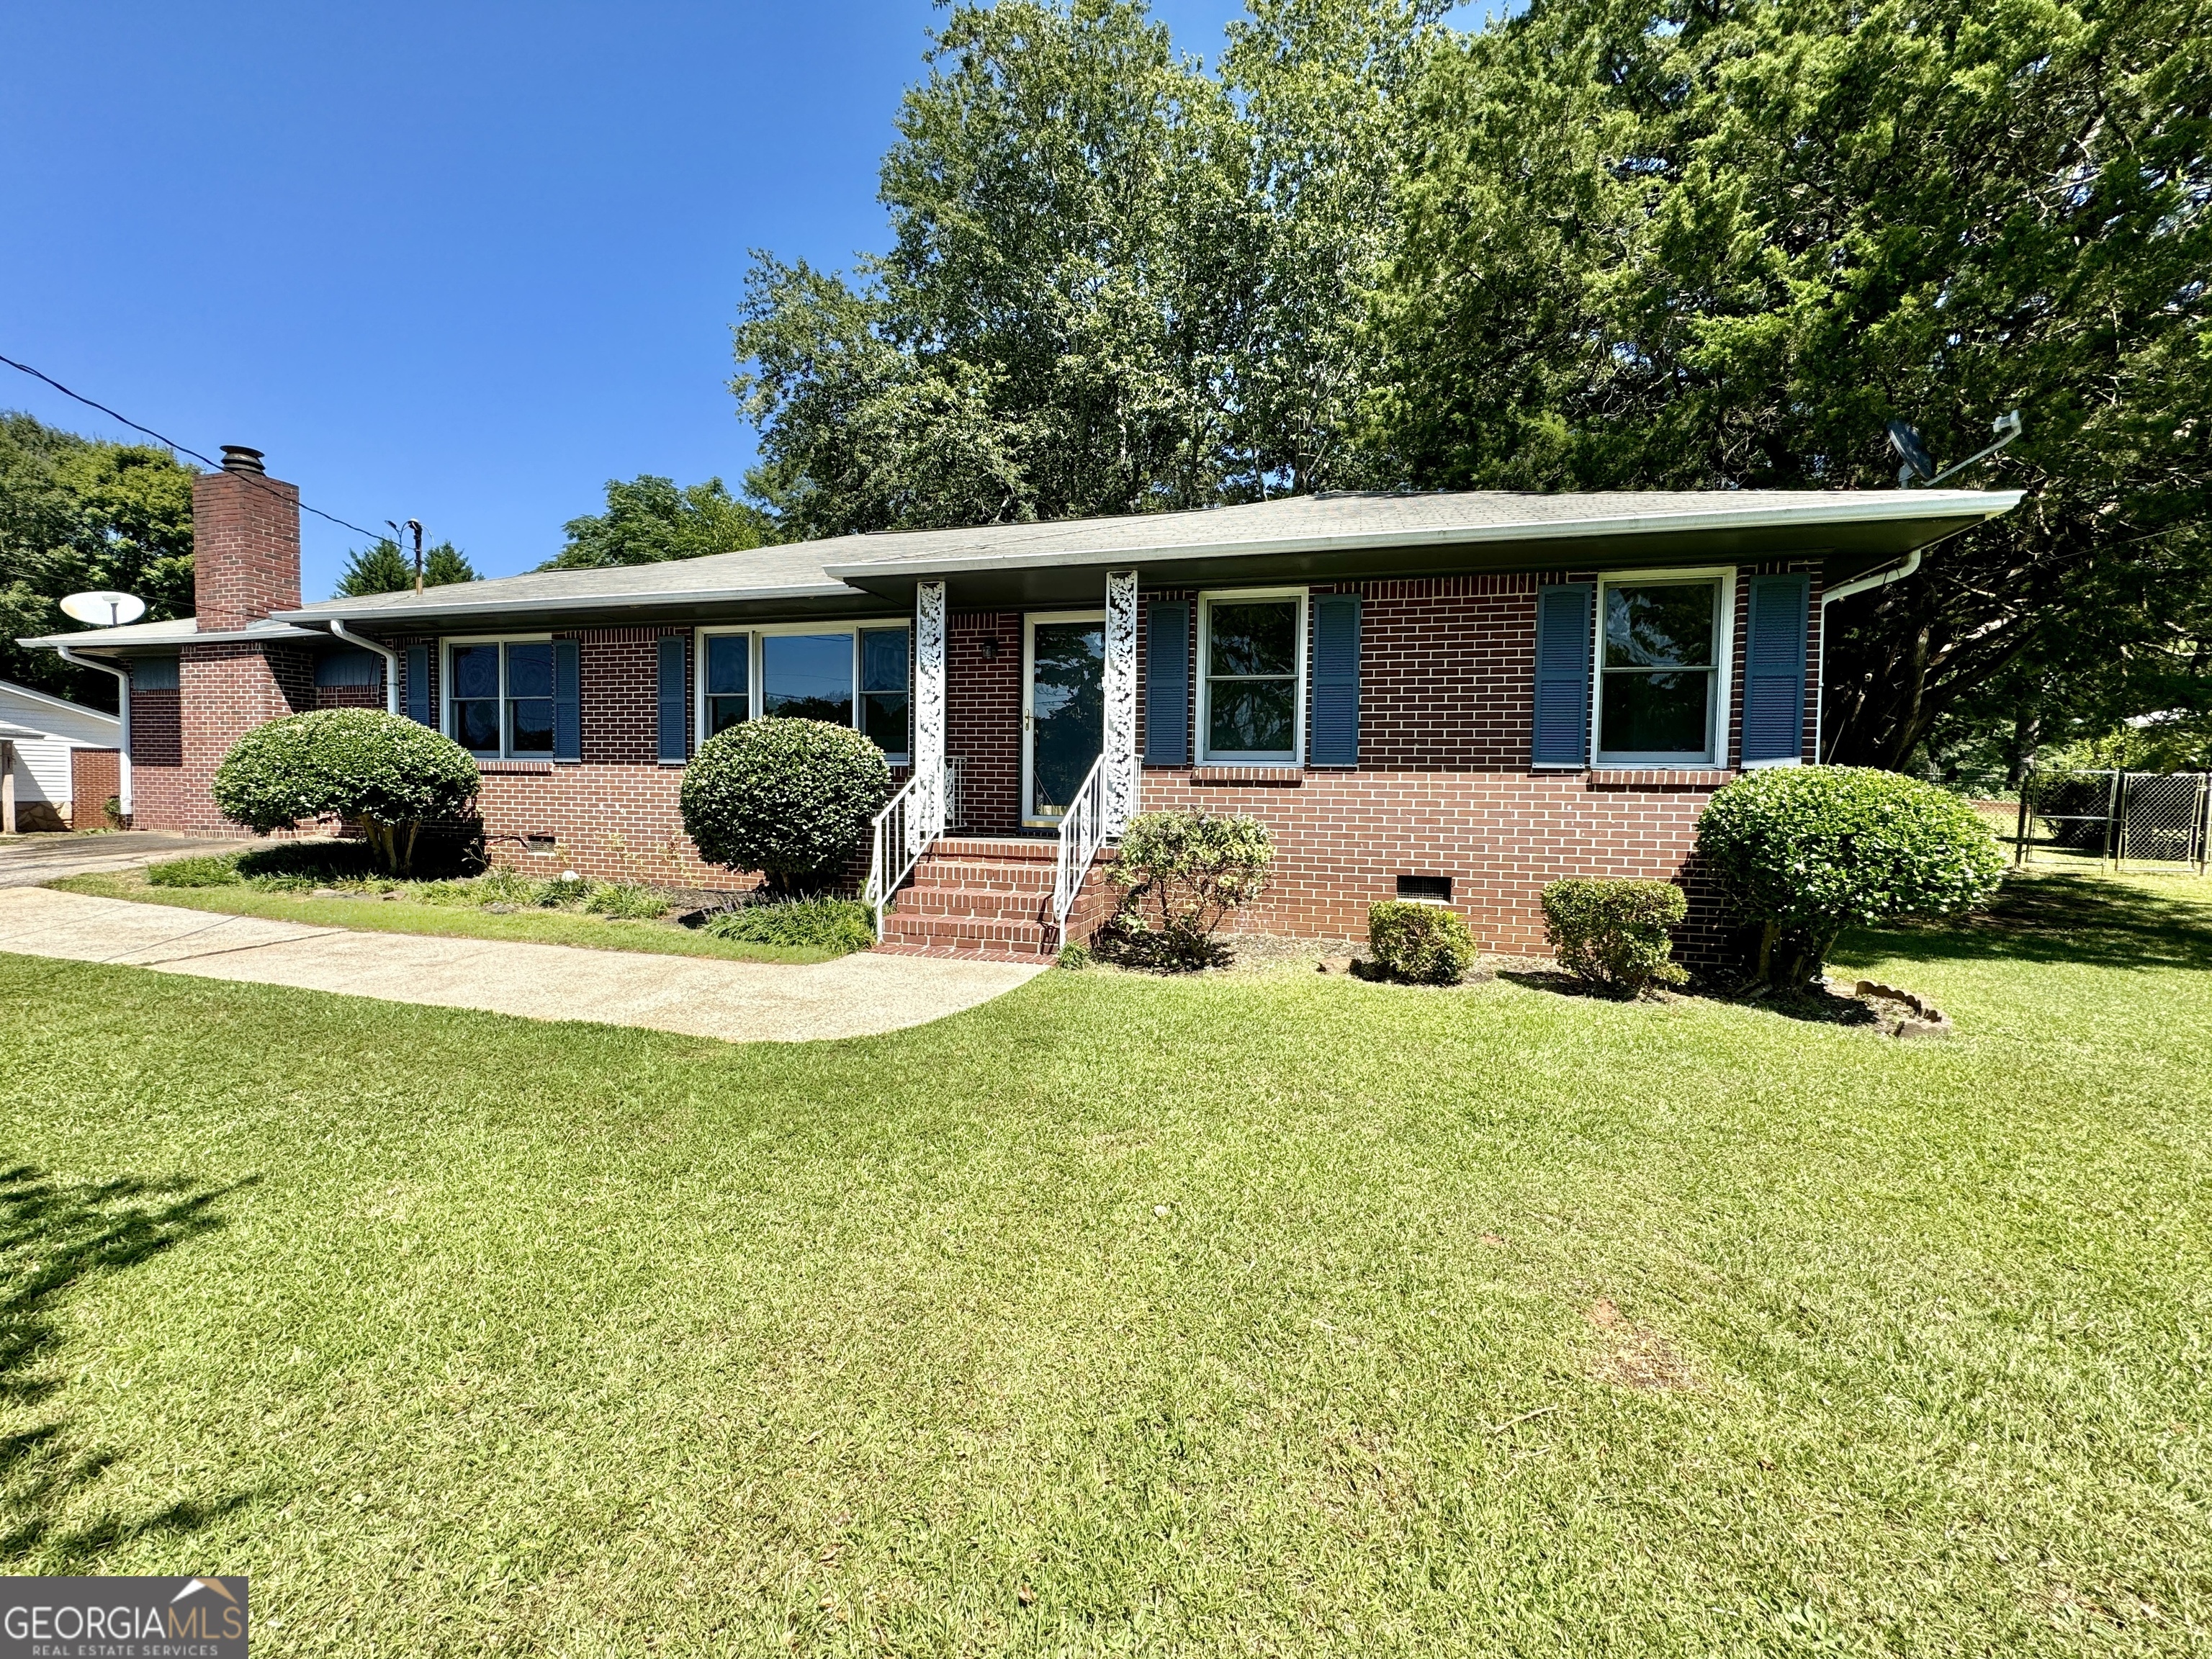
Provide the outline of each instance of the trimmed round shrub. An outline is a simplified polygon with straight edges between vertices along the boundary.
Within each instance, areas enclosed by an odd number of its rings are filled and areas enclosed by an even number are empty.
[[[1686,919],[1687,902],[1681,888],[1657,880],[1565,878],[1550,883],[1540,894],[1547,939],[1561,967],[1587,984],[1623,995],[1638,995],[1656,984],[1680,984],[1688,975],[1671,958],[1671,929]]]
[[[1376,964],[1392,978],[1416,984],[1447,985],[1458,983],[1475,963],[1479,950],[1466,924],[1457,912],[1442,905],[1389,899],[1371,904],[1369,912],[1369,942]]]
[[[1933,785],[1875,768],[1806,767],[1765,769],[1747,775],[1718,790],[1698,821],[1698,850],[1735,912],[1761,928],[1756,980],[1784,988],[1809,984],[1820,976],[1828,951],[1845,927],[1904,917],[1955,915],[1977,908],[1995,891],[2006,864],[1990,830],[1967,802]]]
[[[1131,817],[1123,832],[1109,878],[1124,890],[1123,904],[1112,926],[1118,950],[1133,961],[1164,969],[1185,969],[1214,965],[1224,954],[1212,937],[1230,912],[1249,902],[1263,890],[1274,854],[1270,832],[1256,817],[1160,810]]]
[[[706,742],[685,769],[679,798],[684,826],[707,860],[736,870],[761,872],[786,891],[837,872],[853,854],[890,791],[890,772],[882,751],[865,736],[847,726],[803,719],[767,718],[738,724]]]
[[[261,834],[291,827],[301,819],[335,816],[358,823],[380,868],[393,873],[408,873],[412,866],[416,832],[423,823],[461,817],[478,793],[479,777],[474,759],[457,742],[404,717],[379,711],[348,709],[313,712],[272,720],[247,732],[235,742],[216,769],[211,789],[216,804],[225,817]]]

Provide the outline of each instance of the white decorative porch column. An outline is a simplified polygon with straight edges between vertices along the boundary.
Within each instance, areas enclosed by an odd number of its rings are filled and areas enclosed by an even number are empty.
[[[1103,673],[1104,728],[1104,834],[1110,838],[1121,834],[1137,805],[1139,772],[1136,710],[1138,586],[1136,571],[1108,573]]]
[[[946,686],[945,670],[946,587],[943,581],[921,581],[917,587],[915,635],[914,769],[915,777],[934,776],[932,834],[942,834],[945,827]]]

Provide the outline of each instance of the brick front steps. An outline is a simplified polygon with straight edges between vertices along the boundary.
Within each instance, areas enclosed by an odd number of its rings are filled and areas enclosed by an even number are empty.
[[[1056,839],[979,839],[947,837],[939,841],[921,861],[884,919],[884,937],[878,949],[894,954],[1031,961],[1056,956],[1062,942],[1052,922],[1051,909],[1058,845]],[[1111,897],[1101,858],[1090,872],[1068,926],[1069,939],[1085,941],[1110,911]]]

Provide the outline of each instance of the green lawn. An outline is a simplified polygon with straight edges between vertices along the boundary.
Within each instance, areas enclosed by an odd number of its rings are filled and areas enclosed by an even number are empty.
[[[1306,974],[1180,981],[1060,972],[955,1020],[876,1040],[748,1048],[0,956],[0,1073],[8,1079],[5,1541],[11,1571],[248,1571],[267,1652],[488,1653],[2186,1654],[2211,1644],[2212,916],[2196,883],[2021,884],[1988,926],[1856,941],[1849,963],[1935,994],[1960,1034],[1919,1045],[1698,1000],[1621,1006],[1505,981],[1439,993]]]
[[[197,888],[152,886],[136,871],[115,873],[97,872],[56,879],[45,884],[57,890],[216,913],[252,916],[357,930],[512,940],[746,961],[811,963],[832,959],[838,952],[810,947],[771,945],[720,939],[666,921],[627,921],[558,908],[519,908],[501,914],[474,907],[441,907],[401,897],[391,900],[343,891],[331,897],[239,885]]]

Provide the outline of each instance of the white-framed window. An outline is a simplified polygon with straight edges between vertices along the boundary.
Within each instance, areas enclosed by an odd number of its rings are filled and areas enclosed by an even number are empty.
[[[1296,765],[1304,755],[1307,644],[1307,589],[1279,588],[1216,592],[1200,595],[1199,757],[1205,763]]]
[[[1650,571],[1604,576],[1598,584],[1592,750],[1596,766],[1692,768],[1724,764],[1730,684],[1735,573],[1717,570]]]
[[[555,749],[555,679],[553,644],[549,635],[446,640],[444,645],[444,730],[479,759],[552,759]]]
[[[696,740],[701,743],[736,723],[765,715],[816,719],[852,726],[875,742],[894,765],[910,760],[910,624],[902,619],[877,622],[777,624],[744,629],[700,628],[695,641]]]

